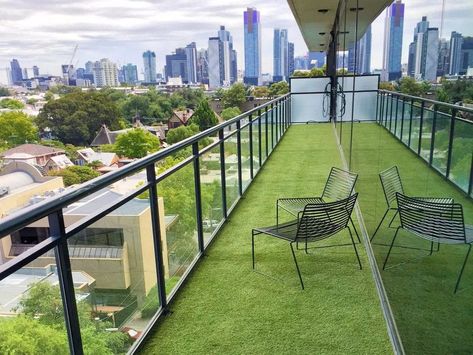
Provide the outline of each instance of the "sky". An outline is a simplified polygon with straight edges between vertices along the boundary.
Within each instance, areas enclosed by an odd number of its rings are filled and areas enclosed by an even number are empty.
[[[208,48],[208,38],[216,35],[220,25],[224,25],[231,32],[238,55],[238,69],[244,68],[243,33],[243,11],[248,7],[254,7],[261,12],[263,73],[272,73],[272,45],[274,28],[288,28],[290,42],[295,42],[295,55],[304,55],[307,49],[286,0],[254,0],[250,2],[245,0],[203,0],[100,0],[0,0],[0,83],[6,83],[5,69],[12,58],[18,58],[22,67],[38,66],[41,73],[60,74],[60,65],[69,63],[76,43],[78,49],[72,65],[82,67],[87,60],[97,60],[106,57],[121,65],[128,63],[137,64],[140,78],[143,66],[142,53],[149,49],[157,54],[157,67],[161,72],[165,62],[165,55],[194,41],[198,48]],[[407,62],[408,45],[412,41],[413,29],[422,16],[427,16],[431,27],[440,27],[442,0],[404,0],[406,8],[405,13],[403,49],[403,63]],[[450,38],[450,32],[454,30],[463,34],[473,36],[473,0],[446,0],[446,7],[443,37]],[[373,22],[372,55],[372,69],[381,68],[385,13]]]

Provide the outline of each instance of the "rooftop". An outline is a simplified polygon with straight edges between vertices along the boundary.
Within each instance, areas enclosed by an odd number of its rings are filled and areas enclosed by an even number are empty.
[[[17,159],[25,159],[31,157],[38,157],[47,155],[64,153],[64,150],[56,148],[35,144],[23,144],[5,151],[1,155],[2,157],[9,158],[12,156],[17,157]]]

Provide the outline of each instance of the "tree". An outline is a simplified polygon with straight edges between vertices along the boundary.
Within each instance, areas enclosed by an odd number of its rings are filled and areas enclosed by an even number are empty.
[[[246,93],[245,86],[241,83],[237,83],[235,84],[234,84],[228,89],[223,92],[222,100],[224,108],[233,107],[238,107],[243,103],[246,101]]]
[[[86,145],[92,141],[102,124],[106,124],[110,129],[115,130],[120,128],[119,113],[117,106],[109,97],[99,92],[91,91],[89,92],[74,92],[66,94],[58,99],[48,101],[42,109],[37,117],[36,122],[40,129],[50,128],[53,135],[64,143],[70,143],[76,145]]]
[[[9,98],[5,98],[0,101],[0,108],[5,108],[15,110],[19,110],[24,108],[26,106],[20,101],[15,99]]]
[[[255,86],[252,91],[252,95],[259,98],[269,97],[270,96],[268,87],[264,86]]]
[[[399,80],[398,90],[403,93],[414,96],[421,96],[428,92],[430,89],[431,85],[427,82],[417,82],[414,78],[410,77],[404,77]]]
[[[115,147],[116,153],[122,156],[125,156],[129,158],[141,158],[155,151],[159,150],[160,145],[160,141],[156,136],[145,130],[140,128],[135,128],[125,133],[121,134],[116,138]]]
[[[390,82],[380,82],[379,85],[379,89],[383,90],[394,91],[395,91],[395,86]]]
[[[325,76],[325,70],[323,68],[319,68],[315,67],[311,69],[308,76],[311,77],[318,77]]]
[[[310,72],[308,71],[296,70],[293,74],[292,76],[295,77],[309,77]]]
[[[215,114],[212,110],[207,100],[200,101],[201,102],[192,116],[190,120],[192,124],[197,124],[201,132],[218,124],[218,120]]]
[[[64,185],[69,186],[83,183],[99,176],[101,174],[90,167],[86,166],[69,166],[64,169],[55,171],[48,172],[50,176],[59,176],[63,177]]]
[[[0,113],[0,141],[5,141],[12,145],[22,144],[26,142],[33,142],[37,140],[38,136],[38,131],[31,118],[25,114],[21,112],[17,111],[8,112]]]
[[[221,113],[221,117],[225,120],[228,120],[237,116],[241,114],[240,108],[236,107],[225,108]]]
[[[289,92],[289,85],[287,82],[283,81],[275,83],[274,83],[270,86],[269,91],[270,96],[275,97],[273,96],[278,96],[283,95]]]
[[[183,140],[196,134],[199,133],[199,128],[196,124],[192,124],[188,126],[181,126],[177,128],[172,129],[167,133],[166,140],[168,144],[173,144]]]

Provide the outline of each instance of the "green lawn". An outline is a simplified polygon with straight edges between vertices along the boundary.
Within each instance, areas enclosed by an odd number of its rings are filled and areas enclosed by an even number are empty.
[[[430,243],[403,232],[396,240],[396,244],[423,249],[394,248],[388,263],[393,267],[381,272],[391,305],[406,352],[413,354],[471,354],[473,347],[473,258],[471,258],[465,270],[459,292],[454,296],[453,291],[456,278],[466,253],[466,247],[442,245],[440,251],[429,257]],[[386,204],[377,173],[393,165],[398,165],[406,193],[416,196],[428,196],[451,197],[463,205],[464,213],[467,223],[473,224],[473,204],[471,199],[447,182],[424,162],[395,139],[383,128],[374,124],[354,124],[352,169],[360,174],[357,184],[362,212],[370,235],[385,212]],[[396,229],[382,228],[373,241],[373,247],[380,269]]]
[[[251,270],[251,228],[275,223],[275,202],[278,197],[320,195],[331,166],[342,166],[330,124],[292,126],[232,214],[228,222],[172,305],[172,314],[157,326],[144,348],[142,353],[177,354],[284,354],[334,354],[386,354],[392,351],[366,256],[362,246],[358,245],[364,269],[360,272],[352,247],[346,246],[310,250],[311,254],[297,253],[306,288],[301,291],[288,244],[265,236],[256,236],[257,272]],[[326,242],[332,244],[349,242],[348,233],[342,233]]]

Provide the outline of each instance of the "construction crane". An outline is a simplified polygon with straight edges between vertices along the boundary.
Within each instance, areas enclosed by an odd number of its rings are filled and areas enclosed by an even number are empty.
[[[441,20],[439,35],[439,38],[442,38],[443,32],[444,22],[444,18],[445,8],[446,0],[443,0],[442,3]]]
[[[72,63],[76,54],[78,48],[78,44],[76,44],[74,48],[73,52],[68,65],[67,67],[67,71],[64,73],[63,74],[67,85],[71,84],[69,82],[69,80],[71,75]]]

